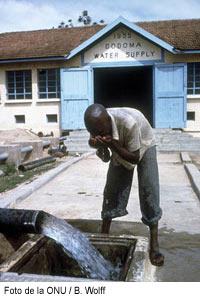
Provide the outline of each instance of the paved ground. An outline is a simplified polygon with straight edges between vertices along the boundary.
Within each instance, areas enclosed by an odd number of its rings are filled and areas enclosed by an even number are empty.
[[[200,233],[200,202],[193,190],[180,158],[180,154],[166,154],[158,153],[158,160],[160,177],[161,197],[161,206],[163,210],[163,216],[159,223],[160,231],[160,246],[166,257],[164,267],[157,270],[158,274],[158,280],[163,281],[200,281],[199,253]],[[101,162],[94,154],[82,160],[77,163],[72,165],[44,186],[39,189],[23,200],[10,205],[10,208],[31,209],[43,210],[59,217],[67,219],[91,219],[100,220],[101,207],[102,203],[102,194],[105,182],[107,169],[108,165]],[[138,235],[143,235],[148,236],[147,230],[140,220],[141,217],[138,198],[137,180],[137,176],[135,171],[133,184],[128,207],[128,215],[117,219],[118,222],[135,222],[134,231],[124,231]]]
[[[200,170],[200,156],[198,155],[193,154],[191,153],[190,155],[193,163],[194,163],[199,170]]]
[[[100,214],[102,202],[102,192],[104,187],[108,165],[103,163],[94,154],[86,159],[78,162],[59,175],[46,185],[41,188],[24,200],[10,206],[13,208],[36,209],[40,209],[60,217],[65,218],[100,219]],[[180,159],[179,154],[158,154],[158,158],[161,190],[161,205],[163,209],[163,216],[160,222],[160,227],[164,227],[178,231],[186,231],[192,233],[198,233],[200,221],[200,203],[193,191]],[[135,170],[133,185],[129,201],[128,210],[129,214],[119,219],[121,220],[139,222],[141,217],[139,206],[137,183],[137,176]]]

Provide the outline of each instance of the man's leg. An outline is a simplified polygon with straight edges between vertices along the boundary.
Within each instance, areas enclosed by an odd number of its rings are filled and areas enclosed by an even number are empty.
[[[101,233],[106,234],[110,233],[109,232],[112,219],[107,217],[108,218],[104,218],[102,224],[102,228]]]
[[[162,211],[160,207],[159,188],[159,179],[157,161],[156,155],[156,151],[155,146],[147,150],[144,155],[142,159],[137,166],[138,174],[139,190],[140,206],[142,214],[142,219],[143,223],[149,226],[150,232],[150,249],[149,254],[150,260],[153,265],[159,266],[163,265],[164,261],[164,256],[160,253],[159,249],[158,238],[158,222],[162,215]]]
[[[106,184],[104,190],[104,197],[101,216],[103,220],[102,225],[102,233],[109,233],[112,218],[114,218],[126,215],[128,213],[126,208],[128,201],[132,183],[133,175],[133,170],[128,170],[122,166],[115,166],[111,160],[108,171]]]
[[[159,249],[158,236],[158,223],[154,223],[156,224],[149,225],[150,233],[150,246],[149,257],[152,264],[156,266],[162,266],[164,262],[164,255],[160,253]]]

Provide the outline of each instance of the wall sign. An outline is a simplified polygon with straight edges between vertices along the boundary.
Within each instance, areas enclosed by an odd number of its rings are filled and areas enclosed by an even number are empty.
[[[93,63],[112,62],[120,62],[125,61],[129,62],[134,61],[161,60],[161,49],[157,46],[136,34],[132,31],[125,28],[119,28],[106,38],[90,49],[84,53],[84,63],[87,64]]]

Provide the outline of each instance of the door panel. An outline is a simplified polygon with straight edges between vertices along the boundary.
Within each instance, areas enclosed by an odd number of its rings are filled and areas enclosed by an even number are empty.
[[[155,99],[155,128],[182,128],[186,126],[186,99],[187,81],[186,64],[176,64],[172,65],[155,65],[155,85],[154,89]]]
[[[61,121],[62,129],[68,130],[85,129],[84,120],[84,113],[86,109],[92,102],[92,69],[82,69],[76,68],[78,69],[61,69]]]

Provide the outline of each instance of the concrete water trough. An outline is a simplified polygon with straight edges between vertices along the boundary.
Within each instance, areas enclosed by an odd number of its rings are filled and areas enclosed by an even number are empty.
[[[62,248],[52,240],[42,236],[35,235],[27,241],[5,261],[0,266],[0,273],[10,272],[14,272],[20,275],[23,279],[30,274],[32,275],[32,279],[39,280],[45,276],[68,277],[72,280],[77,281],[86,279],[76,262],[72,259],[64,254]],[[114,266],[121,266],[120,281],[141,281],[145,280],[147,266],[146,262],[147,242],[145,238],[126,235],[114,236],[110,235],[94,234],[87,234],[87,235],[92,244],[101,252],[105,259],[109,260]],[[1,279],[6,276],[12,278],[12,274],[8,275],[1,275]],[[16,280],[14,274],[13,276],[13,281]]]
[[[32,235],[28,240],[24,238],[25,242],[18,248],[10,253],[4,261],[0,265],[0,281],[83,281],[95,281],[85,277],[75,260],[72,259],[64,254],[62,247],[53,240],[42,235]],[[148,238],[130,235],[111,235],[89,232],[87,230],[86,234],[93,245],[101,252],[105,259],[109,260],[114,266],[120,267],[120,276],[119,281],[134,282],[149,281],[153,281],[152,268],[148,258]],[[67,220],[67,222],[80,228],[82,225],[82,220],[74,220],[71,222]],[[86,220],[83,220],[83,230],[85,230],[85,224]]]

